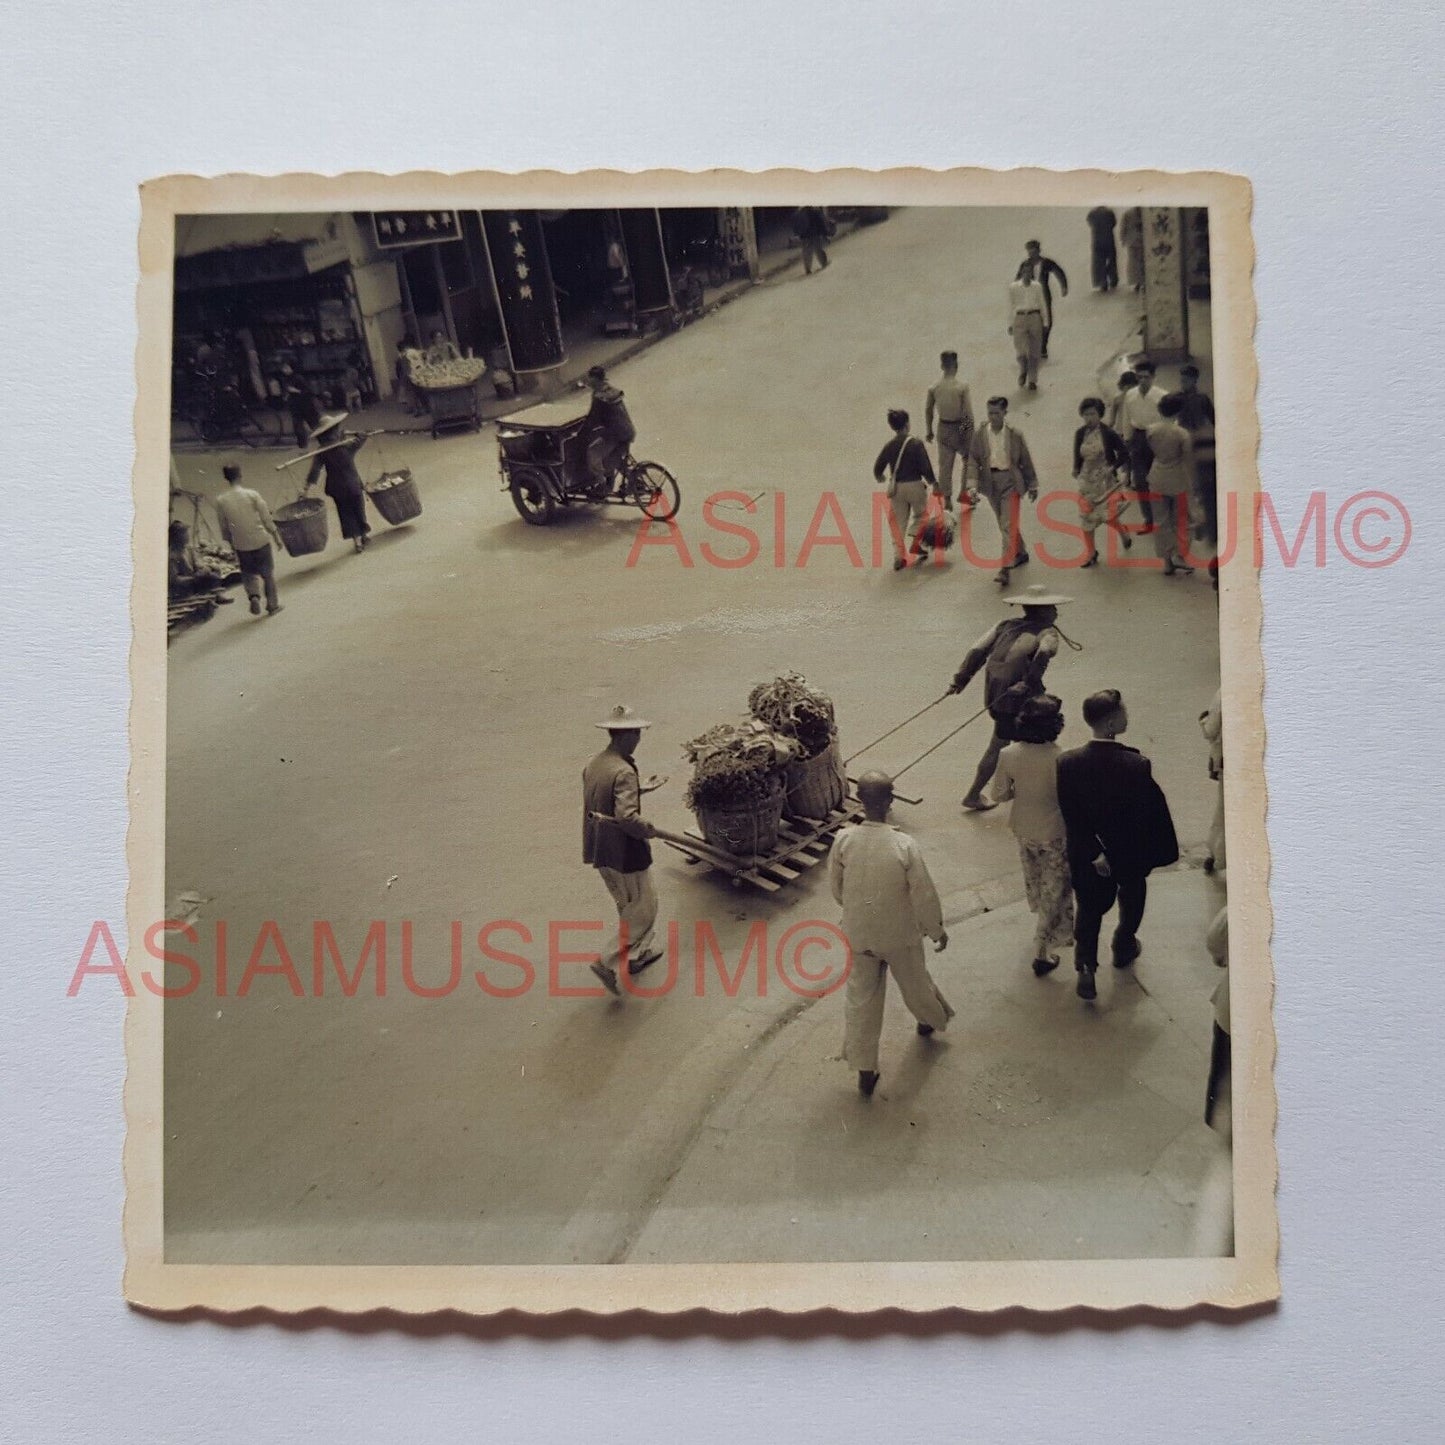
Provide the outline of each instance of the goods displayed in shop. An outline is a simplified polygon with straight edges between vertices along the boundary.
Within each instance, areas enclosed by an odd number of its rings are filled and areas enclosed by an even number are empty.
[[[478,358],[460,358],[430,363],[419,353],[413,353],[410,359],[409,377],[415,386],[423,390],[442,390],[473,385],[487,372],[486,363]]]

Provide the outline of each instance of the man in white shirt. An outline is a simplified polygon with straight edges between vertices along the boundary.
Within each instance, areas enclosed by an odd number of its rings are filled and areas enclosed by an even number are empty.
[[[891,777],[881,772],[869,771],[857,781],[857,794],[866,814],[865,822],[840,829],[830,854],[829,875],[832,894],[843,910],[842,927],[852,952],[845,997],[845,1060],[858,1071],[858,1091],[871,1097],[878,1081],[879,1044],[884,1014],[887,972],[891,968],[907,1007],[917,1020],[917,1035],[926,1038],[944,1029],[955,1012],[938,990],[925,963],[921,938],[931,937],[938,952],[948,946],[939,897],[917,843],[885,822],[894,796]]]
[[[229,490],[215,499],[222,535],[235,552],[253,616],[261,613],[261,595],[264,587],[267,615],[273,615],[281,610],[275,578],[272,543],[281,548],[282,541],[265,501],[256,491],[240,485],[241,471],[239,465],[229,464],[222,468]]]
[[[1136,386],[1124,395],[1120,415],[1123,426],[1123,439],[1129,450],[1132,479],[1147,530],[1153,530],[1153,509],[1147,496],[1149,471],[1154,459],[1146,435],[1148,428],[1160,421],[1159,403],[1167,394],[1163,388],[1155,385],[1155,368],[1153,362],[1145,357],[1135,364]]]
[[[1026,261],[1008,289],[1009,329],[1019,364],[1019,385],[1036,392],[1039,362],[1041,358],[1046,299],[1035,268]]]

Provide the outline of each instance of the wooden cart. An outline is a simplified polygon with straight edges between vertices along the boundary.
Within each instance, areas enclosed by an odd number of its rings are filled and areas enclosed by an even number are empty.
[[[707,843],[691,830],[681,835],[656,830],[656,837],[683,854],[689,865],[705,865],[726,875],[735,888],[749,884],[770,893],[776,892],[825,859],[836,835],[843,826],[862,821],[864,814],[860,803],[851,795],[824,820],[785,820],[780,824],[778,846],[766,856],[741,857],[732,855]]]

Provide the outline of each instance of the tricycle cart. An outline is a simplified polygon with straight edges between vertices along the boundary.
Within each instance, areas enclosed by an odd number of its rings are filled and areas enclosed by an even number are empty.
[[[498,424],[499,467],[504,489],[509,491],[519,515],[529,524],[543,527],[553,520],[558,509],[576,503],[636,506],[657,522],[670,520],[679,510],[680,494],[677,482],[662,465],[623,454],[612,476],[599,485],[588,465],[589,426],[586,406],[579,399],[539,404]]]

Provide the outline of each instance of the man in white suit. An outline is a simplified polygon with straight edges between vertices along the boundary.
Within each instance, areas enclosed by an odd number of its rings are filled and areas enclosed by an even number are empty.
[[[851,964],[845,993],[845,1060],[858,1071],[858,1089],[871,1097],[878,1081],[879,1043],[883,1022],[887,973],[891,968],[905,1003],[917,1021],[917,1033],[924,1038],[945,1029],[954,1012],[933,981],[923,956],[922,937],[932,938],[937,952],[947,947],[940,900],[917,842],[885,822],[894,796],[892,779],[882,772],[868,771],[857,781],[857,793],[866,815],[864,822],[841,829],[830,853],[830,887],[843,912],[842,928],[851,949]]]

